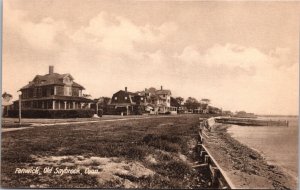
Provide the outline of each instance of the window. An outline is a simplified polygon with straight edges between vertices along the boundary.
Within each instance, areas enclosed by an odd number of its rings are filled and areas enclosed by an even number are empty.
[[[64,95],[67,96],[71,96],[72,95],[72,91],[71,87],[67,86],[65,86],[64,89]]]
[[[117,97],[113,98],[116,100],[117,100]]]
[[[145,98],[141,97],[141,101],[142,100]]]
[[[51,89],[50,95],[54,95],[54,87],[51,87],[50,91]]]
[[[37,88],[34,88],[33,91],[33,97],[36,97],[37,95]]]
[[[125,97],[125,100],[127,100],[127,97]]]

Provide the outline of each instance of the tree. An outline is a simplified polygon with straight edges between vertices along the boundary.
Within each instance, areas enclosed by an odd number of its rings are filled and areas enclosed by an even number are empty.
[[[187,108],[188,109],[197,109],[200,105],[200,104],[197,99],[192,97],[188,97],[187,101],[186,99],[185,105]]]
[[[107,107],[107,105],[108,105],[111,98],[107,97],[101,97],[97,99],[94,100],[98,103],[98,106],[102,108]]]
[[[181,97],[177,97],[175,98],[177,102],[181,105],[182,105],[182,104],[184,101],[185,100]]]
[[[206,98],[202,98],[200,102],[203,104],[207,104],[207,105],[211,103],[211,100]]]

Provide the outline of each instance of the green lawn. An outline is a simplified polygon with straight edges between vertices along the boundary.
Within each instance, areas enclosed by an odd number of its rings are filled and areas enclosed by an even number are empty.
[[[196,142],[198,126],[198,115],[184,115],[184,116],[121,121],[102,121],[98,123],[88,124],[81,124],[61,126],[38,127],[17,131],[7,132],[2,134],[2,143],[1,186],[13,188],[22,187],[62,187],[66,188],[77,187],[92,187],[107,188],[111,187],[150,188],[190,188],[205,187],[205,177],[201,175],[191,167],[197,160],[194,149]],[[47,166],[62,169],[66,168],[73,169],[79,168],[82,174],[66,174],[62,175],[41,173],[41,175],[29,174],[14,174],[16,168],[24,168],[37,167],[44,168]],[[99,172],[95,174],[84,174],[84,168],[94,169]]]

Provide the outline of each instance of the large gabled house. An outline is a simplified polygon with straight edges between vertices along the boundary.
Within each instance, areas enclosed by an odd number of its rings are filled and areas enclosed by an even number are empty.
[[[172,105],[171,96],[172,95],[171,91],[167,89],[163,89],[163,86],[160,86],[162,87],[158,90],[152,87],[143,91],[138,92],[138,94],[145,96],[146,102],[144,103],[150,107],[152,107],[152,110],[150,110],[150,113],[157,114],[167,114],[165,113],[176,114],[177,112],[177,106]]]
[[[44,75],[36,75],[33,80],[19,90],[22,92],[21,99],[21,106],[22,110],[78,110],[83,110],[90,109],[90,105],[92,100],[83,97],[83,91],[85,88],[81,85],[75,82],[73,76],[70,74],[59,74],[54,72],[54,67],[49,65],[49,73]],[[18,110],[18,101],[15,101],[14,107]]]
[[[129,92],[127,89],[127,87],[125,87],[125,90],[121,90],[113,94],[111,101],[108,107],[108,112],[111,114],[131,115],[142,114],[143,110],[144,110],[144,106],[146,102],[146,97],[145,95],[141,95],[138,93]]]

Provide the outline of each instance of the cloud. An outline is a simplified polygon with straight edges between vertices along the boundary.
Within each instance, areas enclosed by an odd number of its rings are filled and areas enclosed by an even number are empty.
[[[23,39],[33,48],[37,50],[54,50],[59,48],[59,44],[56,40],[56,37],[61,33],[66,30],[66,24],[62,21],[55,21],[50,17],[46,17],[36,22],[29,21],[27,18],[27,14],[25,11],[12,9],[9,3],[6,1],[4,8],[5,15],[4,22],[4,28],[9,32],[13,32],[18,35]]]
[[[189,46],[184,48],[181,54],[174,56],[179,60],[188,64],[200,65],[204,67],[215,68],[223,68],[225,67],[232,71],[238,71],[241,73],[234,73],[237,74],[241,74],[254,75],[256,71],[262,70],[266,70],[271,69],[275,67],[282,66],[288,66],[296,63],[289,62],[290,49],[286,48],[277,48],[268,52],[270,53],[265,53],[256,48],[252,47],[246,47],[235,44],[228,43],[224,45],[216,44],[208,49],[202,53],[194,46]]]
[[[83,27],[79,30],[74,33],[71,37],[75,43],[83,44],[87,44],[102,51],[106,51],[112,53],[120,54],[124,54],[128,56],[137,57],[139,50],[134,46],[137,44],[154,44],[162,42],[168,35],[176,30],[176,25],[173,23],[165,23],[159,26],[155,26],[147,24],[142,26],[138,26],[128,19],[120,16],[116,16],[105,12],[102,12],[90,20],[87,27]]]

